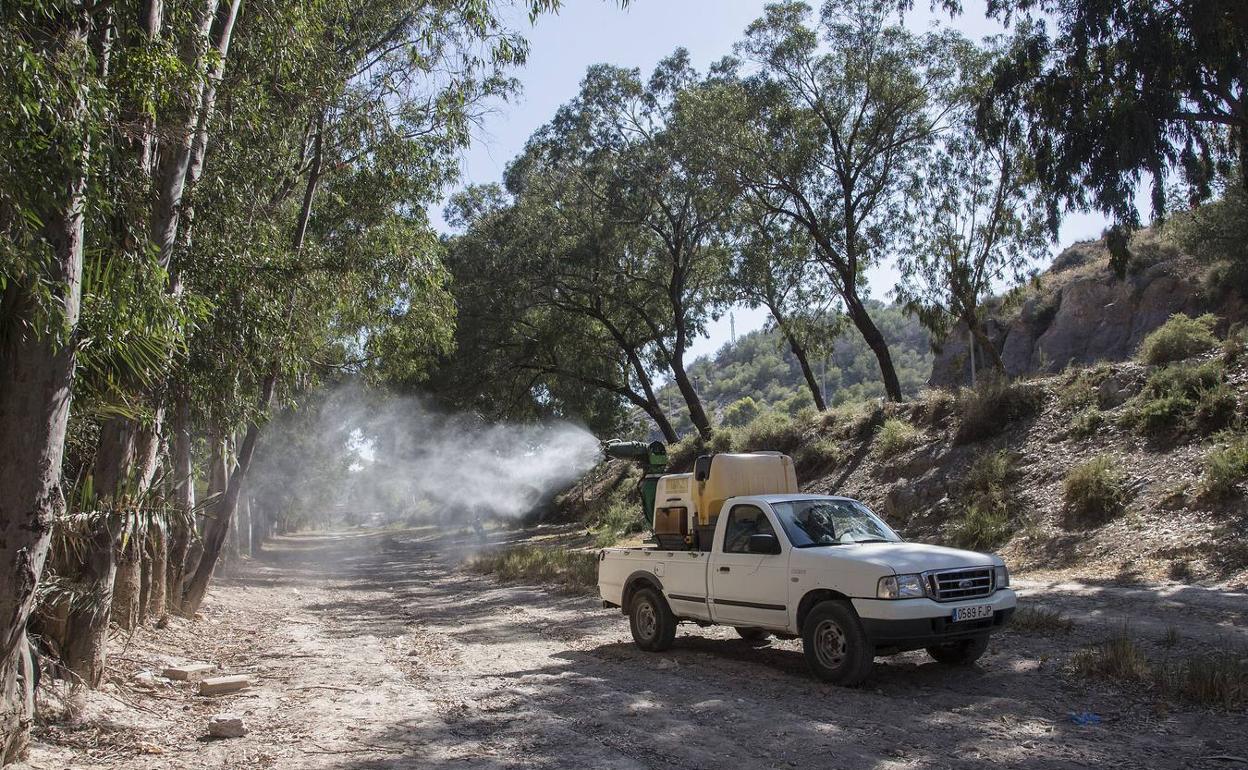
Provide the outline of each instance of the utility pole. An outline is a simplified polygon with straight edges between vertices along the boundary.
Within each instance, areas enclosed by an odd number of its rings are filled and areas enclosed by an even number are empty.
[[[730,312],[730,337],[731,341],[735,344],[736,340],[735,327],[735,315]]]

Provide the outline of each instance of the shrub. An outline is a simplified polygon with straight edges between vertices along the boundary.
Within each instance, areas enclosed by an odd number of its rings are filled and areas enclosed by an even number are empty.
[[[917,428],[904,419],[893,417],[885,420],[878,431],[875,446],[878,456],[882,458],[889,458],[897,455],[917,445],[921,441],[922,432]]]
[[[650,524],[643,519],[640,507],[634,495],[630,494],[626,498],[614,496],[609,505],[595,515],[591,521],[591,528],[594,532],[596,543],[599,547],[608,547],[614,544],[623,536],[642,531]]]
[[[1090,406],[1083,409],[1072,418],[1069,428],[1070,435],[1077,438],[1084,438],[1094,435],[1104,423],[1104,413],[1095,406]]]
[[[1237,324],[1230,329],[1222,345],[1222,359],[1225,364],[1232,365],[1241,359],[1248,348],[1248,328]]]
[[[744,451],[764,451],[771,450],[785,452],[791,452],[800,445],[802,437],[800,427],[791,417],[775,412],[765,412],[741,429],[738,435],[739,448]]]
[[[1160,368],[1152,373],[1138,395],[1131,400],[1121,419],[1123,424],[1144,435],[1159,436],[1189,432],[1205,434],[1226,426],[1234,420],[1237,404],[1234,392],[1224,384],[1225,368],[1221,362],[1216,360],[1199,364],[1181,363]]]
[[[1063,492],[1067,521],[1074,524],[1093,523],[1102,523],[1114,517],[1124,509],[1128,496],[1126,476],[1118,467],[1118,460],[1108,455],[1100,455],[1072,469],[1064,479]]]
[[[938,424],[954,411],[956,404],[956,397],[954,393],[948,390],[939,388],[926,388],[921,390],[914,404],[913,418],[916,422],[933,426]]]
[[[960,420],[955,442],[961,444],[982,440],[997,434],[1012,421],[1033,415],[1041,408],[1044,393],[1036,386],[1019,383],[1012,383],[1002,378],[986,378],[973,389],[962,389],[956,405]]]
[[[707,449],[711,452],[718,453],[732,452],[738,442],[737,435],[737,431],[730,428],[720,427],[714,430],[710,441],[707,445]]]
[[[720,424],[731,427],[741,427],[746,425],[757,417],[761,410],[757,402],[751,396],[746,396],[733,402],[725,408]]]
[[[1182,360],[1212,350],[1218,343],[1212,331],[1217,319],[1212,315],[1206,314],[1194,319],[1179,312],[1148,335],[1141,344],[1138,355],[1143,364],[1160,365]]]
[[[1009,520],[1008,513],[1004,506],[996,506],[979,503],[971,503],[960,516],[952,520],[946,528],[946,539],[955,546],[975,550],[989,550],[1003,543],[1013,531]]]
[[[668,448],[669,467],[674,471],[691,468],[695,458],[706,451],[706,447],[698,434],[694,432],[687,435]]]
[[[1214,498],[1226,498],[1235,494],[1238,484],[1248,479],[1248,434],[1234,435],[1228,434],[1212,449],[1206,455],[1203,462],[1202,491],[1207,495]]]

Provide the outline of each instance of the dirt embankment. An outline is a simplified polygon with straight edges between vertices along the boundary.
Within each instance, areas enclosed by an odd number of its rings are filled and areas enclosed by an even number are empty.
[[[380,769],[420,767],[515,768],[717,768],[729,760],[735,767],[924,768],[1020,767],[1235,768],[1248,753],[1242,714],[1202,711],[1153,701],[1147,693],[1078,680],[1069,673],[1069,657],[1128,619],[1140,629],[1141,644],[1154,656],[1216,648],[1243,631],[1245,599],[1204,590],[1025,584],[1023,595],[1059,608],[1075,621],[1069,631],[1016,629],[995,638],[990,652],[975,669],[950,671],[916,652],[881,661],[867,687],[850,690],[822,685],[807,674],[797,641],[752,646],[725,629],[683,628],[674,649],[660,656],[641,652],[631,644],[625,620],[593,599],[498,583],[455,568],[468,552],[468,540],[411,532],[279,538],[264,560],[216,586],[201,621],[139,632],[115,661],[116,691],[89,696],[83,723],[41,723],[31,768],[303,768]],[[135,675],[178,658],[206,659],[255,677],[252,689],[216,699],[199,698],[189,688]],[[242,715],[251,732],[240,739],[209,741],[203,738],[208,717],[223,710]],[[1180,628],[1177,649],[1152,638],[1153,627]],[[1070,714],[1096,713],[1100,724],[1076,724]]]

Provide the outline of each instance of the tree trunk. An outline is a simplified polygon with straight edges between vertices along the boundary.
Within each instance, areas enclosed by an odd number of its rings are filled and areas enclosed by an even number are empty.
[[[235,469],[228,477],[223,495],[217,498],[212,507],[213,516],[207,523],[204,534],[202,555],[187,586],[182,611],[186,616],[193,616],[200,607],[222,549],[230,523],[236,512],[241,491],[254,453],[260,430],[259,424],[254,421],[249,425],[239,450]],[[278,373],[278,367],[276,361],[262,385],[259,414],[266,414],[272,404]]]
[[[148,553],[145,562],[148,572],[147,584],[149,585],[144,614],[146,618],[158,620],[167,614],[167,581],[168,541],[165,527],[157,526],[150,531],[148,541]]]
[[[998,374],[1005,375],[1005,366],[1000,354],[988,335],[985,325],[973,315],[964,320],[970,331],[976,345],[986,354],[989,363]]]
[[[240,500],[239,513],[236,529],[238,541],[237,545],[238,551],[237,557],[241,558],[243,554],[250,555],[252,548],[251,544],[252,532],[252,520],[250,496],[244,492]]]
[[[50,312],[58,314],[53,323],[45,323],[36,291],[27,278],[9,275],[0,294],[0,700],[0,765],[15,761],[25,755],[34,708],[34,671],[25,629],[35,603],[35,590],[49,552],[52,520],[63,508],[60,486],[64,443],[75,364],[75,339],[80,307],[84,238],[84,207],[89,146],[85,141],[79,146],[58,146],[55,154],[75,152],[75,159],[56,184],[61,196],[38,211],[48,252],[35,275]],[[57,25],[49,57],[78,57],[87,36],[86,21],[80,13],[49,22]],[[77,89],[80,101],[57,118],[72,127],[65,135],[73,138],[87,107],[81,100],[86,89]],[[64,65],[72,68],[76,59],[70,58]]]
[[[188,551],[191,540],[195,499],[191,428],[190,399],[184,387],[175,388],[174,397],[172,446],[173,512],[170,523],[167,566],[166,572],[167,602],[173,612],[179,611],[183,592],[183,582],[186,572]]]
[[[124,630],[132,630],[138,626],[141,588],[140,573],[140,544],[137,537],[132,532],[121,549],[117,559],[111,596],[111,608],[112,622]]]
[[[712,433],[711,425],[698,396],[688,376],[683,363],[683,350],[672,354],[670,365],[673,374],[673,378],[689,409],[691,422],[703,440],[709,440]]]
[[[894,402],[900,402],[904,400],[899,382],[887,342],[871,318],[865,306],[854,291],[846,291],[843,295],[850,318],[877,359],[887,399]]]
[[[791,351],[798,362],[811,394],[817,410],[821,412],[826,410],[826,405],[821,387],[809,363],[806,351],[778,312],[775,307],[770,307],[771,313],[778,327],[781,331],[789,345]]]

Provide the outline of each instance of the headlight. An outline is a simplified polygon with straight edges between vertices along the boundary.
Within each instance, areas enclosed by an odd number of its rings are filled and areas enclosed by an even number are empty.
[[[903,574],[905,575],[887,576],[880,579],[877,588],[877,597],[881,599],[896,599],[919,598],[925,596],[923,581],[920,575],[914,574]]]
[[[994,566],[994,584],[997,589],[1005,588],[1010,585],[1010,581],[1008,568],[1004,565]]]

